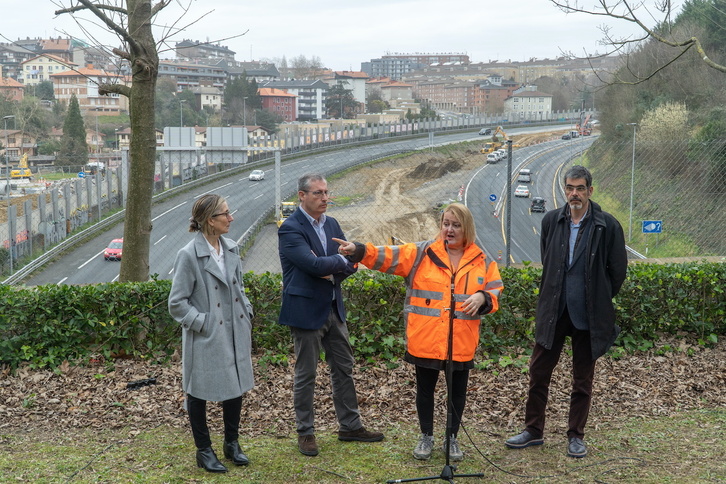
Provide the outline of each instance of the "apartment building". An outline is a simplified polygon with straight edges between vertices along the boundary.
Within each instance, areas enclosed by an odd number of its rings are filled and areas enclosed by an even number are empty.
[[[504,101],[505,111],[512,113],[521,120],[537,120],[552,112],[552,95],[538,91],[536,86],[527,86],[520,89]]]
[[[49,76],[53,83],[55,96],[58,101],[69,102],[74,93],[79,103],[80,110],[84,113],[89,112],[108,114],[118,114],[122,112],[128,112],[128,97],[117,94],[99,95],[99,85],[125,83],[127,79],[122,76],[97,69],[90,65],[85,67],[52,74]]]
[[[397,53],[385,55],[377,59],[372,59],[368,62],[361,63],[361,70],[371,77],[388,77],[394,80],[401,80],[406,74],[430,65],[465,65],[470,63],[469,56],[463,53]]]
[[[77,68],[78,65],[63,58],[50,54],[41,54],[20,63],[20,72],[17,80],[25,85],[36,85],[42,82],[51,80],[51,76],[56,73],[65,72]]]
[[[334,71],[333,76],[324,80],[330,86],[334,84],[341,85],[344,89],[351,90],[354,98],[361,106],[361,112],[365,112],[366,96],[366,83],[370,78],[365,72],[353,71]]]
[[[225,46],[215,43],[196,41],[186,39],[175,44],[175,51],[178,59],[187,60],[202,60],[209,61],[215,59],[223,59],[229,61],[233,61],[236,53]]]
[[[224,89],[227,75],[223,67],[187,61],[171,60],[161,60],[159,66],[159,77],[169,77],[175,80],[178,92],[184,89],[190,89],[201,86],[210,86]]]
[[[263,109],[281,116],[285,122],[290,122],[295,121],[296,105],[296,95],[287,92],[280,89],[266,87],[258,89],[258,92],[261,98]]]
[[[320,80],[290,80],[286,81],[278,80],[263,82],[259,87],[266,88],[272,88],[285,91],[289,93],[297,96],[296,103],[295,121],[310,121],[324,118],[326,110],[325,105],[327,96],[328,85]]]
[[[0,77],[0,97],[10,101],[22,101],[24,94],[24,85],[12,78]]]

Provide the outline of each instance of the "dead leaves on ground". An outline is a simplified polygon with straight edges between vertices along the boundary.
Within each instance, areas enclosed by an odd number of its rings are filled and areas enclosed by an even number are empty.
[[[79,428],[104,429],[123,429],[131,435],[161,425],[187,427],[179,363],[159,367],[142,360],[119,359],[108,367],[102,360],[87,366],[61,365],[56,371],[20,369],[15,372],[0,371],[0,429],[72,431]],[[670,415],[686,409],[717,408],[726,406],[726,344],[721,343],[714,348],[696,348],[692,357],[683,352],[660,355],[649,354],[631,355],[620,359],[600,358],[596,369],[595,388],[590,424],[597,427],[612,419]],[[358,366],[355,376],[363,422],[370,428],[385,429],[400,424],[416,425],[414,372],[411,365],[402,362],[397,368],[389,369],[384,366]],[[464,424],[482,430],[493,427],[517,429],[521,427],[528,377],[522,368],[510,367],[471,372]],[[242,432],[250,436],[263,434],[284,437],[294,434],[295,429],[292,402],[292,367],[266,367],[256,370],[256,388],[246,395],[243,407]],[[564,353],[552,381],[547,427],[554,431],[565,429],[571,379],[569,358]],[[320,363],[316,395],[316,426],[319,431],[338,431],[330,391],[329,373],[325,363]],[[446,397],[442,372],[438,388],[436,419],[440,429],[444,426]],[[211,429],[221,431],[221,411],[218,405],[210,405]],[[156,383],[133,389],[127,387],[128,383],[155,377]]]

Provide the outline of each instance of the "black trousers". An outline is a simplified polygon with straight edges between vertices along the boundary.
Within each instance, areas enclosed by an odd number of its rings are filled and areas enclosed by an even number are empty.
[[[206,414],[206,407],[207,401],[187,394],[187,408],[192,432],[196,447],[200,449],[208,448],[212,445],[208,428]],[[228,400],[222,402],[224,429],[224,438],[225,442],[232,442],[238,440],[239,434],[239,426],[242,404],[242,395],[240,397]]]
[[[434,394],[440,370],[427,368],[416,365],[416,381],[417,387],[416,404],[421,433],[428,435],[433,435],[434,427]],[[466,402],[466,393],[468,384],[469,370],[452,371],[452,388],[447,389],[451,394],[453,406],[451,428],[452,435],[456,436],[460,427],[462,417]]]
[[[569,438],[583,438],[591,404],[593,380],[596,360],[592,360],[590,337],[590,332],[576,329],[572,324],[567,309],[557,322],[552,348],[548,350],[538,344],[535,345],[530,361],[530,377],[529,390],[525,413],[525,420],[526,430],[536,437],[542,437],[544,430],[546,409],[551,378],[553,371],[559,360],[564,344],[566,336],[571,336],[573,355],[572,365],[573,369],[568,426],[567,434]]]

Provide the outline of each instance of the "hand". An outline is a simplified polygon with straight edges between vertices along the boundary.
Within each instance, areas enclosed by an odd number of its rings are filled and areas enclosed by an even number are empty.
[[[355,243],[351,242],[341,239],[335,238],[333,236],[332,240],[339,243],[338,253],[344,256],[351,255],[355,253]]]
[[[462,311],[468,315],[473,316],[478,315],[480,307],[485,303],[486,299],[484,294],[480,292],[476,292],[476,293],[470,296],[463,302],[462,307]]]

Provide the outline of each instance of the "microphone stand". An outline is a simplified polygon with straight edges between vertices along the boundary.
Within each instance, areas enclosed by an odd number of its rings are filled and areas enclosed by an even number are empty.
[[[455,278],[456,272],[452,272],[450,291],[449,328],[447,343],[447,357],[445,371],[447,390],[447,409],[446,434],[444,450],[445,454],[445,463],[444,467],[439,475],[435,475],[423,477],[402,479],[387,480],[386,484],[431,480],[440,479],[450,483],[454,483],[454,477],[464,478],[469,477],[484,477],[484,473],[461,474],[457,476],[455,474],[457,467],[450,463],[450,448],[453,423],[453,398],[451,388],[453,381],[453,334],[455,314]],[[448,245],[445,239],[445,246],[448,254]]]

